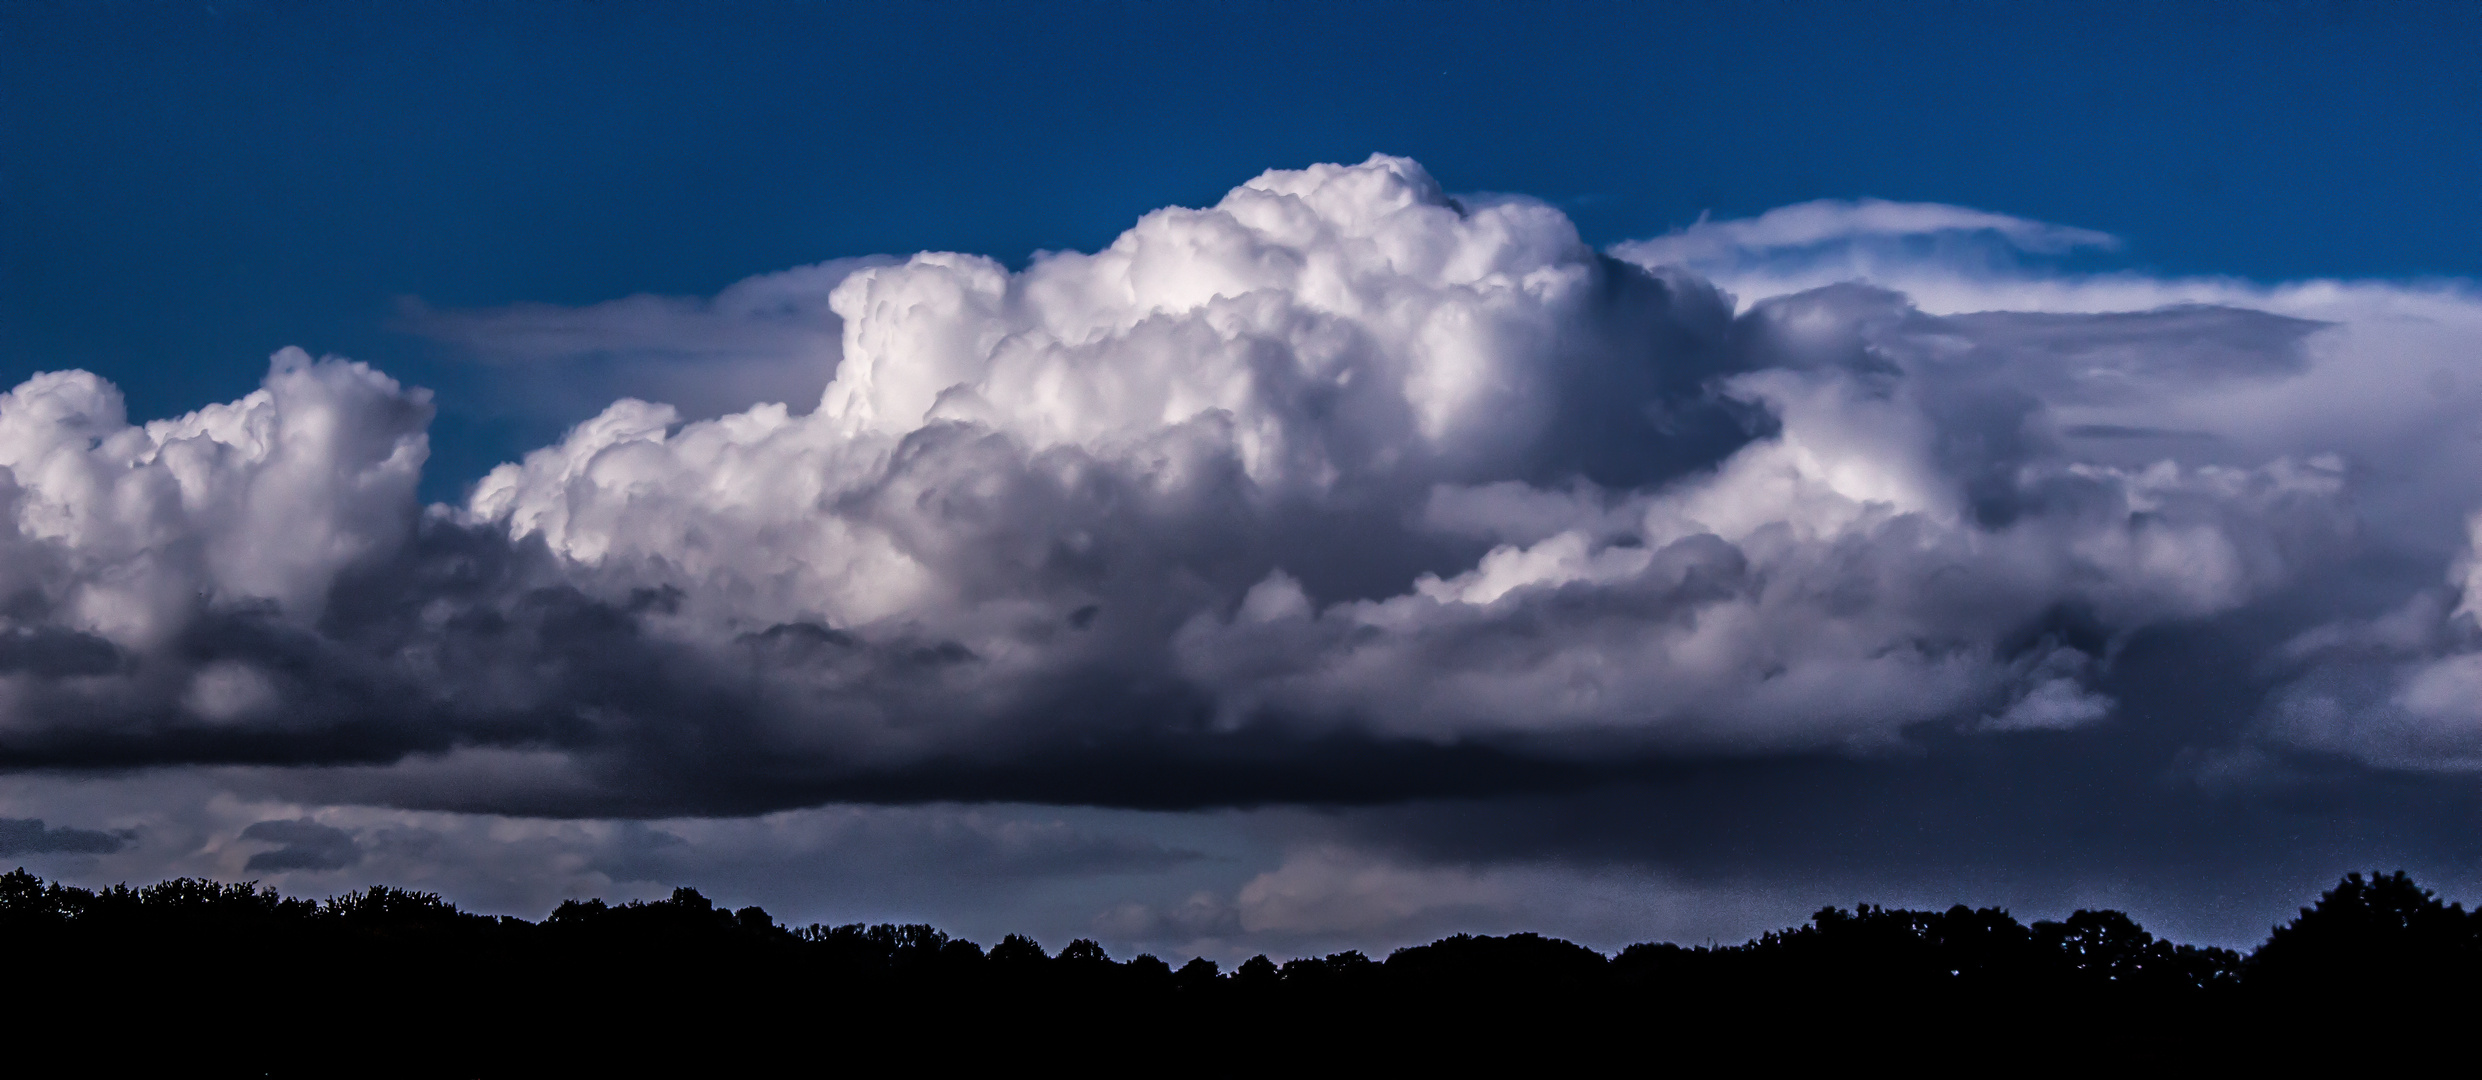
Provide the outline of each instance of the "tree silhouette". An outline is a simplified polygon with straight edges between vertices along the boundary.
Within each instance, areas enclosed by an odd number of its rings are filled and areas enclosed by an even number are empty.
[[[1112,964],[1110,958],[1100,944],[1089,939],[1080,938],[1074,940],[1060,952],[1055,959],[1060,963],[1089,969]]]
[[[1975,1046],[1989,1032],[2117,1054],[2172,1052],[2178,1038],[2266,1031],[2269,1047],[2312,1031],[2340,1031],[2352,1005],[2402,1029],[2421,1003],[2462,1006],[2482,983],[2476,918],[2397,874],[2347,876],[2249,957],[2161,940],[2121,912],[2085,910],[2026,927],[2003,909],[1823,908],[1804,924],[1724,947],[1635,944],[1614,957],[1542,934],[1458,935],[1393,951],[1383,962],[1351,950],[1283,961],[1253,955],[1228,976],[1203,956],[1174,969],[1151,953],[1116,963],[1096,940],[1072,940],[1055,958],[1023,934],[984,948],[921,923],[785,927],[758,906],[727,910],[689,887],[653,902],[564,901],[540,922],[465,913],[436,894],[377,885],[316,902],[265,888],[192,879],[90,890],[50,883],[22,870],[0,876],[0,946],[13,965],[5,1007],[14,1032],[109,1045],[129,1019],[94,1003],[166,1002],[143,1017],[156,1045],[223,1047],[241,1071],[317,1074],[391,1046],[390,1071],[416,1075],[764,1071],[774,1051],[832,1018],[836,1038],[912,1046],[943,1062],[958,1053],[957,1025],[985,1032],[990,1046],[1028,1046],[1105,1022],[1128,1053],[1199,1049],[1274,1030],[1306,1054],[1386,1037],[1416,1060],[1472,1067],[1479,1052],[1554,1053],[1569,1033],[1665,1022],[1676,1039],[1759,1048]],[[171,989],[253,972],[311,994],[177,994]]]
[[[1009,934],[991,949],[989,957],[993,964],[1010,968],[1040,967],[1049,961],[1050,957],[1042,947],[1031,938],[1017,934]]]
[[[2390,875],[2351,873],[2288,924],[2278,926],[2247,962],[2246,977],[2251,984],[2271,990],[2328,995],[2363,992],[2374,986],[2424,989],[2469,983],[2482,969],[2482,942],[2477,941],[2476,917],[2456,904],[2445,904],[2400,870]]]
[[[1195,956],[1174,973],[1174,986],[1179,991],[1191,994],[1202,994],[1212,990],[1220,977],[1219,967],[1215,961]]]
[[[1278,966],[1264,954],[1256,954],[1237,967],[1233,977],[1236,985],[1255,991],[1271,991],[1282,983]]]

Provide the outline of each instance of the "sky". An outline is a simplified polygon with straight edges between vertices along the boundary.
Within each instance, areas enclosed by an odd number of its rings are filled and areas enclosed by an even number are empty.
[[[533,918],[567,896],[654,897],[682,883],[798,921],[933,921],[958,933],[1231,959],[1531,928],[1595,945],[1742,939],[1831,903],[2002,904],[2030,919],[2110,905],[2180,939],[2246,946],[2344,870],[2405,867],[2456,898],[2482,896],[2482,573],[2476,573],[2482,275],[2482,15],[2467,5],[1436,4],[278,4],[11,4],[0,20],[0,789],[0,859],[84,884],[206,874],[316,895],[382,882]]]

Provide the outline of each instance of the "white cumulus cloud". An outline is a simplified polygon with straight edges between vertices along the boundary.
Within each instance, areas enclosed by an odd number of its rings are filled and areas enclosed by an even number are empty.
[[[1964,231],[2034,251],[2100,244],[2099,235],[1949,207],[1818,203],[1600,254],[1551,206],[1522,198],[1455,199],[1410,160],[1264,173],[1211,207],[1153,212],[1101,252],[1046,254],[1021,271],[962,253],[809,268],[700,301],[430,316],[434,333],[524,354],[654,353],[815,361],[820,395],[714,415],[629,397],[483,480],[461,508],[414,506],[428,401],[362,366],[283,353],[250,399],[135,428],[93,375],[48,373],[0,398],[6,636],[0,636],[0,743],[20,762],[457,760],[488,747],[561,758],[575,808],[754,810],[836,797],[1022,797],[1158,804],[1351,794],[1455,746],[1553,760],[1889,747],[1923,724],[1989,739],[2110,722],[2117,651],[2149,628],[2206,623],[2322,579],[2374,542],[2441,557],[2426,506],[2482,503],[2458,471],[2378,458],[2461,432],[2452,351],[2479,340],[2471,297],[2453,290],[1973,276],[1926,263],[1820,281],[1820,248],[1855,239]],[[455,788],[481,809],[514,795],[485,777]],[[2376,435],[2365,422],[2400,399],[2419,406]]]

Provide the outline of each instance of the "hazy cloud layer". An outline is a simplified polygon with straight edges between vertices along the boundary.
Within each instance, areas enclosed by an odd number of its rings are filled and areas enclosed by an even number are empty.
[[[0,812],[21,823],[34,812],[94,827],[46,831],[78,841],[9,853],[36,872],[94,886],[187,874],[267,883],[291,895],[328,896],[377,882],[443,893],[472,910],[540,918],[566,897],[658,898],[685,884],[733,906],[755,903],[792,922],[928,921],[986,943],[1024,932],[1055,948],[1076,937],[1098,938],[1116,955],[1210,956],[1229,964],[1263,950],[1279,957],[1354,948],[1378,952],[1456,932],[1545,931],[1611,950],[1641,940],[1734,941],[1800,921],[1823,904],[2002,905],[2027,918],[2056,917],[2081,906],[2117,906],[2177,938],[2247,946],[2346,868],[2402,864],[2455,897],[2477,895],[2470,840],[2424,838],[2330,799],[2242,801],[2249,824],[2205,821],[2138,783],[2080,803],[2041,775],[1941,753],[1914,758],[1909,771],[1847,758],[1676,775],[1657,782],[1515,798],[1430,801],[1339,811],[1285,809],[1170,813],[1011,805],[831,806],[738,818],[548,819],[320,803],[286,795],[274,768],[162,770],[105,777],[22,775],[0,792]],[[2055,744],[2050,770],[2089,783],[2107,771]]]
[[[1236,829],[1230,815],[1151,814],[1011,805],[834,806],[739,818],[553,819],[406,810],[299,800],[271,785],[276,769],[220,767],[100,776],[21,774],[0,793],[0,854],[39,873],[91,885],[148,882],[181,875],[264,882],[290,895],[327,896],[377,882],[442,893],[468,909],[539,919],[566,898],[653,899],[686,884],[734,906],[755,903],[792,922],[929,921],[989,944],[1008,932],[1035,933],[1055,948],[1075,936],[1094,936],[1093,919],[1132,897],[1234,889],[1266,859],[1251,836],[1265,821]],[[50,828],[21,816],[34,810],[97,828]],[[1115,951],[1126,956],[1131,939],[1115,937]]]
[[[420,330],[518,365],[614,356],[718,389],[692,416],[760,386],[824,386],[818,397],[685,422],[680,407],[628,398],[479,483],[465,507],[416,506],[429,400],[358,364],[279,353],[261,392],[181,418],[130,426],[112,387],[79,371],[38,376],[0,399],[0,763],[65,767],[237,763],[313,766],[320,800],[549,815],[745,813],[838,800],[1004,799],[1156,806],[1352,801],[1557,790],[1710,760],[1875,758],[2088,733],[2192,779],[2275,775],[2308,761],[2430,771],[2482,760],[2468,546],[2482,303],[2460,286],[2171,282],[1991,268],[2109,238],[1972,210],[1888,203],[1810,204],[1598,254],[1545,203],[1451,197],[1409,160],[1263,174],[1210,208],[1157,211],[1101,252],[1044,255],[1020,273],[970,254],[828,264],[751,280],[713,299],[458,314],[408,309]],[[2177,688],[2148,667],[2174,639],[2237,656],[2215,709],[2162,717]],[[262,869],[350,865],[374,849],[266,819]],[[1329,918],[1315,858],[1252,895],[1305,926]]]

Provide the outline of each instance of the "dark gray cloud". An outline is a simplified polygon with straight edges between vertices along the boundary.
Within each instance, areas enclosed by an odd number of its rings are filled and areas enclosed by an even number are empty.
[[[34,854],[109,854],[122,850],[132,838],[124,832],[111,832],[63,827],[51,828],[41,819],[0,818],[0,857]]]
[[[0,633],[0,672],[22,672],[39,677],[86,676],[110,674],[119,669],[122,662],[121,651],[108,639],[52,626],[20,626]]]
[[[971,813],[914,815],[864,815],[851,820],[835,833],[833,843],[815,847],[800,869],[805,878],[828,878],[843,874],[868,874],[883,880],[895,873],[929,880],[965,876],[982,882],[1155,872],[1203,857],[1200,853],[1137,836],[1100,832],[1059,821],[1026,820]],[[720,885],[761,876],[761,868],[718,859],[714,847],[659,826],[628,822],[587,865],[619,881],[685,882],[711,877]],[[900,865],[890,865],[889,853],[902,852]]]
[[[260,821],[242,829],[239,839],[279,845],[272,849],[253,854],[243,867],[246,871],[275,873],[298,870],[340,870],[359,861],[364,853],[353,836],[346,831],[305,819]]]

